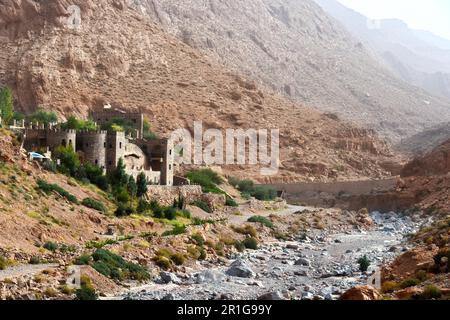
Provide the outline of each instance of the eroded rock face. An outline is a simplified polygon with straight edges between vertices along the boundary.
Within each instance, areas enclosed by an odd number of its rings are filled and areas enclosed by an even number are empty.
[[[382,299],[382,297],[380,293],[374,288],[369,286],[358,286],[351,289],[346,292],[341,296],[340,300],[378,300]]]
[[[415,159],[405,166],[401,173],[402,177],[419,176],[444,175],[450,172],[450,140],[448,140],[442,144],[426,155],[420,158]]]

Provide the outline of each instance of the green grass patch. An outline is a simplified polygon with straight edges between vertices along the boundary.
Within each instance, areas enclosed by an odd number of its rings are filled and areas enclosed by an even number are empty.
[[[51,184],[43,180],[39,180],[37,181],[38,189],[42,191],[46,194],[56,193],[65,198],[70,202],[77,204],[79,203],[79,202],[76,197],[58,185],[56,184]]]
[[[256,223],[260,223],[265,226],[269,228],[273,228],[274,226],[272,222],[268,218],[261,216],[253,216],[248,219],[248,222]]]

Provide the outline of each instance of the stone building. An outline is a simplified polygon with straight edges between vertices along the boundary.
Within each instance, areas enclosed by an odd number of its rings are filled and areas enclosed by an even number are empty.
[[[80,156],[81,160],[98,166],[108,173],[115,169],[120,159],[123,159],[127,174],[137,177],[140,173],[144,172],[150,184],[172,186],[173,182],[174,163],[173,142],[168,139],[157,139],[147,140],[143,138],[143,114],[127,114],[120,111],[106,109],[104,112],[94,112],[90,115],[100,122],[96,123],[100,126],[107,123],[112,119],[119,117],[123,117],[131,121],[135,130],[135,135],[127,135],[123,132],[107,131],[87,131],[65,130],[51,127],[47,128],[32,126],[25,129],[24,146],[25,150],[35,152],[48,150],[52,152],[59,146],[71,146]]]

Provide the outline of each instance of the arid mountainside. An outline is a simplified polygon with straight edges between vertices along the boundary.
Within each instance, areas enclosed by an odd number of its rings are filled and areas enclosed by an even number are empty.
[[[450,98],[450,40],[444,39],[427,32],[409,28],[407,24],[400,20],[394,19],[371,21],[366,17],[348,8],[334,0],[316,0],[324,9],[328,13],[340,21],[349,31],[374,50],[387,65],[400,77],[404,80],[437,95]]]
[[[198,51],[166,33],[158,26],[120,1],[105,0],[97,1],[70,1],[56,0],[41,2],[30,0],[13,0],[0,3],[0,85],[8,85],[12,87],[16,97],[17,106],[27,113],[39,106],[66,116],[70,114],[87,115],[88,109],[110,103],[129,109],[141,109],[151,122],[154,131],[162,135],[179,128],[192,128],[194,120],[202,120],[205,128],[243,128],[280,129],[281,157],[281,172],[278,178],[284,181],[313,179],[356,179],[362,177],[377,177],[388,174],[378,165],[390,155],[386,147],[372,131],[353,127],[342,122],[331,115],[324,115],[270,93],[265,88],[243,78],[235,72],[231,73]],[[73,3],[80,6],[81,24],[77,25],[66,8]],[[240,170],[250,177],[258,175],[260,171],[234,167],[230,170]]]
[[[450,122],[441,125],[435,126],[402,141],[395,146],[396,150],[401,153],[409,156],[412,158],[422,156],[430,152],[435,148],[450,138]]]
[[[421,158],[412,161],[406,165],[402,172],[402,176],[419,176],[442,175],[446,175],[450,170],[450,139],[435,149],[430,153]]]
[[[139,11],[149,16],[166,30],[191,46],[199,49],[235,70],[251,77],[287,96],[324,111],[335,113],[345,119],[350,119],[371,128],[396,141],[414,134],[431,125],[450,119],[449,102],[410,85],[400,80],[374,58],[372,52],[345,30],[343,26],[324,12],[313,0],[243,0],[228,1],[212,0],[140,0],[129,2]]]

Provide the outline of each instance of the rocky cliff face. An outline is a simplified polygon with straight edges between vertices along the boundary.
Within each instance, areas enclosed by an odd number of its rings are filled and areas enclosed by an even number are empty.
[[[405,166],[402,172],[402,176],[406,177],[415,176],[420,176],[445,175],[450,172],[450,140],[448,140],[435,149],[431,152],[420,158],[415,159]]]
[[[310,0],[239,0],[231,1],[209,0],[139,0],[130,2],[132,6],[192,47],[198,48],[210,56],[232,68],[247,75],[286,96],[325,111],[336,113],[346,119],[351,119],[365,126],[375,129],[394,140],[410,136],[428,126],[450,118],[448,102],[402,82],[374,59],[372,53],[358,40],[351,35],[336,21],[328,16],[320,7]]]
[[[69,1],[80,6],[79,22],[68,8],[69,2],[62,0],[51,0],[44,2],[30,0],[16,1],[2,1],[1,28],[11,30],[0,37],[0,85],[8,84],[14,89],[17,104],[24,112],[31,112],[38,106],[56,111],[61,115],[75,114],[86,115],[89,109],[109,103],[129,109],[141,109],[146,115],[157,133],[167,133],[173,129],[192,128],[194,120],[202,120],[205,128],[279,128],[281,132],[281,178],[287,181],[312,177],[322,179],[376,177],[388,174],[379,165],[379,161],[389,154],[384,144],[380,142],[372,132],[356,129],[331,115],[324,115],[271,93],[265,87],[227,70],[198,51],[167,34],[143,15],[128,7],[125,2],[114,0],[88,1]],[[240,170],[252,178],[260,173],[258,169],[238,168],[232,167],[231,171]]]

